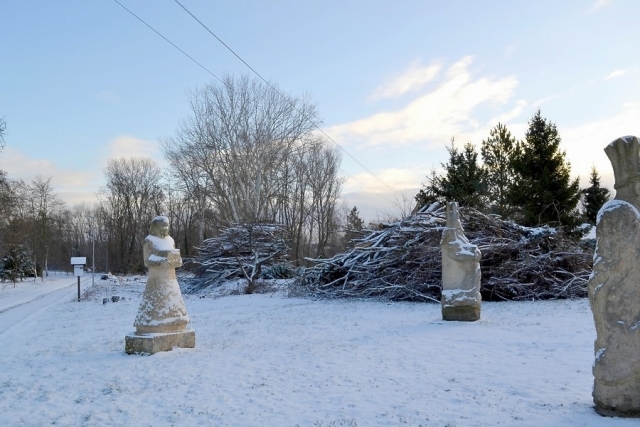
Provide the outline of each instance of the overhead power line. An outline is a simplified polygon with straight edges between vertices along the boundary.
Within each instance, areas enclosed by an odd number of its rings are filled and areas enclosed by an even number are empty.
[[[223,80],[170,40],[117,0],[114,0],[117,4],[160,37],[217,80],[223,83]],[[276,93],[280,96],[300,113],[304,115],[294,103],[293,103],[255,70],[220,39],[187,9],[179,2],[175,0],[181,7],[231,52]],[[378,177],[321,129],[318,123],[307,117],[304,118],[308,121],[326,137],[355,162],[378,181],[392,192],[395,191]],[[342,172],[364,187],[380,197],[393,204],[397,203],[390,200],[341,168]]]
[[[178,0],[174,0],[179,6],[197,22],[210,34],[246,66],[257,76],[275,92],[285,100],[291,104],[296,110],[301,113],[295,104],[291,103],[292,102],[252,67],[238,54],[214,33]],[[309,118],[307,120],[326,137],[355,162],[378,181],[392,192],[395,191],[352,155],[325,132],[318,123]]]
[[[179,47],[166,37],[156,30],[150,25],[148,24],[141,18],[117,0],[113,0],[121,7],[147,27],[163,39],[200,67],[209,74],[219,81],[223,82],[221,79],[199,62]]]

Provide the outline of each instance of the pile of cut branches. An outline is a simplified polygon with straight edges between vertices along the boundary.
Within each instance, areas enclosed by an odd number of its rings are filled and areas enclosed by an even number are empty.
[[[193,277],[182,279],[182,290],[186,293],[195,293],[221,284],[226,281],[238,279],[246,279],[247,283],[246,293],[251,293],[258,279],[264,276],[265,270],[277,266],[286,265],[287,256],[289,248],[284,239],[285,231],[283,226],[272,224],[264,224],[246,223],[222,229],[218,237],[205,240],[198,250],[198,256],[191,260],[188,269],[194,273]]]
[[[378,298],[398,300],[439,302],[441,291],[441,257],[439,244],[446,221],[444,208],[434,204],[399,222],[383,225],[363,238],[355,241],[355,247],[330,259],[311,260],[316,263],[296,283],[294,292],[324,298]],[[467,238],[482,251],[481,269],[482,273],[481,292],[484,300],[523,300],[581,298],[587,295],[586,284],[592,265],[592,253],[582,248],[575,240],[552,228],[528,228],[470,209],[460,208],[460,218]]]

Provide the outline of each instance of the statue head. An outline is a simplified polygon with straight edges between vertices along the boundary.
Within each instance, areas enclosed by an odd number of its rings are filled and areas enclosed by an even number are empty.
[[[458,203],[454,201],[452,202],[447,202],[446,207],[446,224],[447,228],[457,229],[461,228],[460,219],[459,221]]]
[[[640,209],[640,142],[638,138],[634,136],[626,136],[617,139],[610,143],[604,150],[611,162],[614,171],[615,183],[614,187],[616,191],[615,199],[623,200],[632,204]]]
[[[165,216],[157,216],[152,220],[149,232],[152,235],[163,238],[169,235],[169,219]]]

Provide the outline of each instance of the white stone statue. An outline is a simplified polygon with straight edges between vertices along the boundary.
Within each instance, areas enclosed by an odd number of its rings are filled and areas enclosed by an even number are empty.
[[[189,320],[174,269],[183,265],[179,250],[175,248],[174,241],[168,234],[169,228],[169,219],[165,216],[158,216],[153,219],[150,229],[150,233],[143,242],[143,250],[144,264],[149,270],[147,282],[134,324],[136,331],[134,335],[128,335],[125,340],[125,348],[127,353],[147,353],[152,354],[158,351],[164,351],[171,350],[174,346],[191,348],[195,346],[195,332],[187,328]]]
[[[480,319],[481,304],[480,285],[481,274],[479,262],[481,258],[481,253],[477,246],[470,243],[466,237],[460,222],[457,202],[448,202],[447,206],[446,219],[446,228],[443,233],[440,245],[442,257],[442,294],[441,299],[443,320],[466,321],[475,321]]]
[[[598,215],[596,233],[597,242],[594,257],[593,272],[588,283],[588,292],[596,329],[593,396],[597,412],[606,416],[640,417],[640,205],[640,142],[637,137],[627,136],[615,140],[604,149],[614,169],[616,196],[602,207]]]

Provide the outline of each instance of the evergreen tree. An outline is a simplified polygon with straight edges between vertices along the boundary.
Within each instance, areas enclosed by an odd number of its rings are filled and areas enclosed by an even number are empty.
[[[515,179],[508,198],[510,203],[519,210],[520,219],[524,225],[533,226],[544,224],[564,225],[573,226],[577,221],[577,214],[576,207],[580,199],[580,191],[578,179],[570,180],[570,165],[565,159],[565,152],[560,150],[561,139],[555,124],[541,117],[539,109],[529,123],[529,128],[526,133],[525,140],[517,144],[512,163]]]
[[[417,209],[433,204],[435,202],[440,201],[438,197],[434,191],[434,184],[437,178],[436,172],[433,169],[431,172],[431,176],[427,177],[427,184],[423,184],[424,187],[416,194],[415,199],[417,203]]]
[[[592,224],[596,224],[597,215],[600,209],[609,199],[609,190],[600,186],[600,177],[594,165],[591,170],[590,181],[591,186],[581,191],[584,196],[582,204],[584,209],[583,213],[587,221]]]
[[[482,141],[481,154],[486,172],[487,176],[487,189],[492,211],[504,217],[508,216],[510,212],[507,196],[514,181],[513,171],[511,163],[516,146],[516,140],[503,124],[499,123],[496,127],[490,131],[489,138]]]
[[[487,183],[486,171],[478,163],[478,154],[471,143],[466,143],[461,151],[456,148],[452,137],[451,145],[446,148],[450,156],[447,164],[441,164],[445,171],[443,175],[437,176],[433,171],[427,185],[416,196],[416,200],[427,202],[434,200],[442,202],[457,201],[460,206],[466,206],[480,209],[484,208]]]
[[[345,235],[345,240],[346,246],[349,246],[349,242],[354,239],[362,237],[362,231],[364,227],[364,220],[360,218],[358,210],[356,206],[354,206],[347,216],[346,220]]]

